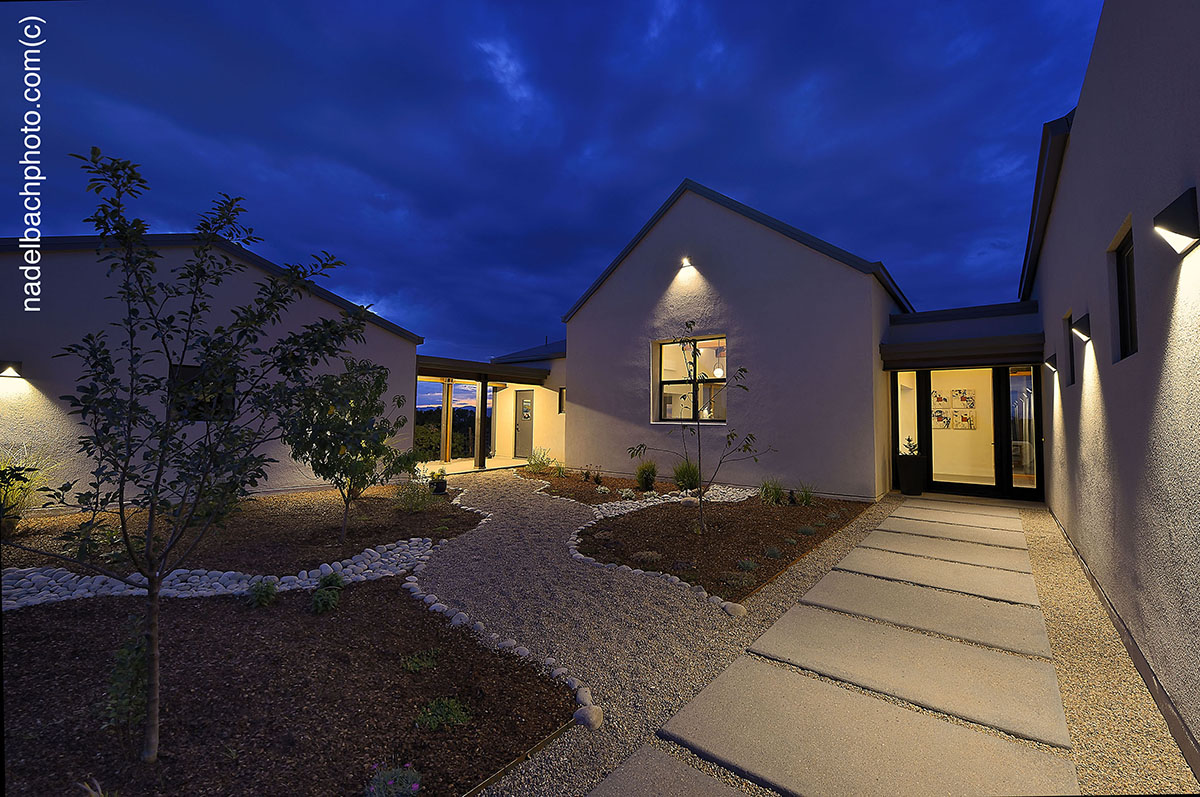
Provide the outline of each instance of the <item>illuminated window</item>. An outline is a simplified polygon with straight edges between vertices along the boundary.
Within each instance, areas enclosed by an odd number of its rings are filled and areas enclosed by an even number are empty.
[[[1136,304],[1134,284],[1134,257],[1132,235],[1131,231],[1124,238],[1115,251],[1115,278],[1117,321],[1119,334],[1119,360],[1137,352],[1137,337]]]
[[[726,340],[723,336],[695,340],[687,344],[669,342],[659,344],[658,397],[658,421],[689,421],[698,419],[703,422],[722,422],[726,420]]]

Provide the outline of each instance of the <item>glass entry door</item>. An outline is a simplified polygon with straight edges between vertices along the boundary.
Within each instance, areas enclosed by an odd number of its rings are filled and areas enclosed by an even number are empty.
[[[900,454],[904,453],[905,441],[911,441],[924,460],[926,490],[1003,497],[1041,499],[1043,487],[1040,469],[1041,445],[1040,370],[1034,365],[900,371],[893,374],[893,472],[898,472]]]

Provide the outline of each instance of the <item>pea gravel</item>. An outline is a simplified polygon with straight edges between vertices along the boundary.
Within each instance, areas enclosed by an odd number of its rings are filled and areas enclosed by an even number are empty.
[[[657,743],[654,732],[704,687],[899,504],[899,496],[890,496],[867,510],[746,601],[747,617],[735,618],[664,579],[583,564],[570,558],[567,541],[576,529],[595,517],[592,507],[542,494],[536,484],[502,471],[454,477],[455,486],[465,488],[459,503],[491,514],[490,521],[472,532],[441,544],[419,575],[421,589],[455,611],[462,611],[500,637],[518,640],[538,662],[550,658],[589,688],[594,702],[604,710],[604,724],[595,731],[574,727],[488,789],[486,795],[583,795],[644,743]],[[763,791],[725,772],[722,779],[753,795]]]
[[[1083,794],[1128,793],[1200,793],[1200,786],[1186,763],[1110,619],[1059,526],[1046,508],[1022,508],[1020,513],[1060,685],[1079,783]]]

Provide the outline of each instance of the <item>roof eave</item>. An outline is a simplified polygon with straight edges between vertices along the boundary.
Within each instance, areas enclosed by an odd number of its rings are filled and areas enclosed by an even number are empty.
[[[1030,298],[1050,213],[1055,195],[1075,111],[1074,109],[1062,117],[1045,123],[1043,127],[1027,243],[1019,285],[1019,300],[1024,301]]]

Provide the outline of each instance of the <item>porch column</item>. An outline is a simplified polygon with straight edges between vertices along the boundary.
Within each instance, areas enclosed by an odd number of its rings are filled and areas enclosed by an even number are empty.
[[[484,421],[486,413],[487,395],[487,382],[485,378],[479,380],[477,384],[477,403],[475,421],[475,468],[480,469],[485,468],[488,449],[484,445]]]
[[[449,462],[451,458],[452,438],[452,406],[453,380],[448,378],[443,381],[442,418],[441,427],[441,458],[443,462]]]

